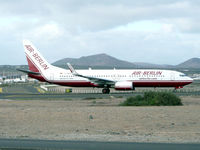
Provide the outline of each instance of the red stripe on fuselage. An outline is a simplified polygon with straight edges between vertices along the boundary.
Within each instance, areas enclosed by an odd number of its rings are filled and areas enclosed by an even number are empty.
[[[136,87],[178,87],[187,85],[191,83],[193,82],[191,81],[161,81],[157,82],[149,81],[145,81],[139,82],[133,81],[133,86]],[[80,87],[96,87],[98,86],[93,84],[93,83],[86,81],[59,81],[61,82],[57,81],[56,83],[56,81],[52,83],[65,86]]]
[[[133,81],[133,86],[136,87],[175,87],[184,86],[189,84],[193,82],[189,80],[187,81],[139,81],[139,82],[137,81]]]
[[[124,91],[128,90],[132,90],[132,88],[128,87],[120,88],[122,87],[116,87],[115,90],[124,90]]]
[[[187,81],[131,81],[133,82],[133,86],[136,87],[181,87],[189,84],[193,82],[189,80]],[[29,76],[43,82],[48,82],[54,84],[62,85],[63,86],[80,87],[98,87],[98,86],[88,81],[83,81],[85,80],[79,81],[78,80],[76,81],[48,81],[45,79],[40,75],[35,75],[29,74]]]
[[[90,82],[85,81],[81,81],[73,82],[75,81],[61,82],[55,82],[57,81],[51,83],[56,84],[64,86],[79,87],[97,87],[97,86]]]

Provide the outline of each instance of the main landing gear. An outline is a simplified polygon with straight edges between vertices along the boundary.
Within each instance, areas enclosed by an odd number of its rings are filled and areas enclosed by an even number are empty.
[[[110,93],[110,89],[108,88],[103,88],[102,91],[103,94],[109,94]]]
[[[175,87],[173,91],[176,92],[178,88],[179,89],[183,88],[183,86],[178,86],[180,87]]]

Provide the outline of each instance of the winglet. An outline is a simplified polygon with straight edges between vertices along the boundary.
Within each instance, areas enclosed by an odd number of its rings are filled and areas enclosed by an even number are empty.
[[[78,75],[78,74],[75,70],[70,63],[67,63],[68,67],[73,75]]]

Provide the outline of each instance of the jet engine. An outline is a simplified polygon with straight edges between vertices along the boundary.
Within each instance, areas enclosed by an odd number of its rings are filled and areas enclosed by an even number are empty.
[[[117,90],[135,90],[135,88],[133,84],[133,82],[127,81],[123,81],[119,82],[116,82],[114,87],[116,91]]]

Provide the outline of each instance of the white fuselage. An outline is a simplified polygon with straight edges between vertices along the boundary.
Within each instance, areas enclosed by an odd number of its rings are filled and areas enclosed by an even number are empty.
[[[95,70],[90,69],[86,70],[77,70],[76,69],[77,73],[87,76],[102,79],[111,80],[115,82],[122,82],[126,81],[131,82],[133,83],[134,87],[174,87],[178,88],[188,84],[192,82],[193,81],[191,78],[180,72],[169,70],[165,70],[143,69],[139,69],[127,70],[123,69],[101,70]],[[102,87],[100,86],[102,85],[97,85],[92,83],[89,79],[81,77],[75,76],[68,70],[52,66],[53,68],[52,70],[46,71],[42,73],[43,78],[48,82],[63,85],[72,86],[76,86],[80,87],[85,86],[98,86]]]

